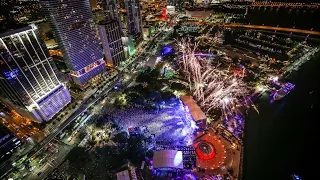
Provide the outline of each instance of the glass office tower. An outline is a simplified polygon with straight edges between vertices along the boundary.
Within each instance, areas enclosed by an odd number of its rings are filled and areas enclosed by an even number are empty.
[[[126,12],[127,24],[128,34],[131,35],[135,35],[140,34],[141,37],[142,33],[142,19],[140,9],[140,5],[139,0],[124,0],[125,4]]]
[[[122,43],[121,34],[122,36],[119,20],[118,22],[115,18],[114,20],[107,21],[103,21],[99,23],[99,32],[103,47],[106,59],[106,61],[114,66],[119,66],[120,62],[125,60],[125,55],[124,48]]]
[[[101,39],[103,48],[107,63],[114,65],[112,66],[117,66],[119,65],[121,61],[125,60],[125,55],[124,48],[122,43],[122,39],[121,39],[123,34],[119,17],[119,13],[118,12],[119,10],[115,0],[101,0],[100,3],[103,9],[104,15],[104,21],[100,21],[98,27],[100,38]]]
[[[60,82],[56,74],[58,71],[44,43],[41,39],[37,27],[34,25],[30,25],[25,27],[5,32],[0,35],[0,90],[6,101],[20,113],[25,116],[24,109],[35,120],[42,122],[43,121],[48,121],[66,105],[72,100],[69,92],[65,85]]]
[[[106,70],[105,62],[103,60],[102,50],[99,45],[99,41],[92,18],[92,14],[89,2],[88,0],[40,0],[44,12],[51,25],[53,31],[58,42],[58,44],[63,53],[63,57],[67,65],[71,72],[72,77],[75,83],[81,86],[85,85],[94,77],[102,73]]]

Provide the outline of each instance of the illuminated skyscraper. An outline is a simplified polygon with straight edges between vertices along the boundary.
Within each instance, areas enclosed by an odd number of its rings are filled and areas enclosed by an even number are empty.
[[[139,0],[124,0],[125,4],[126,12],[127,26],[128,34],[133,36],[140,35],[141,37],[142,33],[142,19],[141,15],[140,8]]]
[[[99,4],[103,9],[105,16],[106,21],[101,24],[106,24],[106,22],[110,22],[103,28],[108,29],[111,25],[117,29],[116,31],[112,31],[109,35],[108,33],[110,32],[100,29],[104,27],[100,26],[99,31],[101,39],[103,43],[104,50],[107,57],[107,53],[106,51],[108,48],[106,42],[108,42],[102,38],[104,37],[116,37],[112,41],[118,43],[112,45],[118,45],[121,39],[117,36],[118,26],[122,37],[122,42],[121,48],[118,48],[115,52],[109,54],[120,53],[122,58],[122,48],[126,52],[123,54],[133,55],[135,51],[134,44],[138,41],[142,39],[142,22],[140,9],[140,5],[138,0],[99,0]],[[118,57],[117,60],[112,60],[112,62],[116,64],[120,62]],[[105,32],[104,35],[100,33]],[[115,49],[112,46],[111,49]]]
[[[124,48],[122,42],[121,35],[122,35],[119,21],[118,21],[114,19],[114,20],[100,22],[99,25],[99,32],[103,47],[105,55],[107,62],[116,66],[122,61],[125,60],[125,55]]]
[[[48,121],[66,105],[72,100],[69,92],[65,85],[60,82],[56,74],[58,71],[44,43],[41,39],[37,27],[34,25],[30,25],[22,28],[5,32],[0,35],[0,89],[1,93],[4,97],[3,100],[20,113],[25,116],[28,116],[37,121]]]
[[[104,15],[104,21],[101,21],[98,26],[100,38],[101,39],[103,48],[107,63],[116,66],[122,61],[125,60],[125,55],[121,37],[123,36],[123,34],[119,17],[118,8],[119,8],[115,0],[101,0],[100,3],[103,9]]]
[[[106,21],[111,20],[115,20],[119,21],[119,15],[118,10],[119,12],[119,6],[116,2],[115,0],[100,0],[100,3],[102,7],[104,12],[105,18]]]
[[[97,36],[95,27],[93,22],[91,9],[88,0],[40,0],[43,10],[51,25],[59,46],[62,51],[64,60],[71,72],[74,82],[80,85],[86,85],[89,80],[105,71],[106,67],[103,58],[102,51],[99,45],[99,41]]]

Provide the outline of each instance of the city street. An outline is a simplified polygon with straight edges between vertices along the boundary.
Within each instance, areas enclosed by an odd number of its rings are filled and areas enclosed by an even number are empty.
[[[1,177],[5,175],[10,173],[13,167],[11,163],[16,162],[22,157],[26,160],[30,158],[36,154],[44,148],[49,143],[56,138],[58,134],[62,131],[73,121],[81,114],[86,111],[92,106],[100,105],[101,101],[105,101],[111,98],[106,97],[114,97],[122,93],[117,91],[109,93],[118,83],[123,77],[124,71],[126,71],[128,67],[132,67],[132,64],[144,63],[150,55],[146,55],[140,54],[134,58],[130,58],[125,64],[123,68],[119,68],[120,70],[115,69],[118,71],[118,75],[116,79],[111,84],[106,86],[106,89],[102,90],[102,89],[93,90],[96,92],[90,96],[83,100],[80,105],[78,105],[73,111],[68,112],[69,118],[67,114],[67,119],[60,124],[56,127],[51,126],[49,130],[50,134],[44,134],[46,135],[44,139],[29,150],[27,154],[13,158],[1,165],[1,167],[6,167],[4,173]],[[124,86],[128,86],[137,76],[137,72],[130,75],[130,78],[124,81]],[[157,33],[147,44],[144,49],[150,48],[149,47],[152,43],[161,33]],[[52,163],[48,163],[43,170],[48,169],[50,170]],[[133,70],[129,70],[129,72],[133,73]],[[97,108],[92,108],[95,109]]]
[[[111,89],[116,85],[121,78],[121,76],[118,76],[118,77],[114,82],[110,84],[106,90],[102,92],[94,98],[89,97],[83,101],[81,105],[73,112],[71,116],[67,118],[64,122],[53,130],[50,135],[49,135],[43,140],[39,143],[34,146],[27,154],[20,157],[16,157],[15,159],[11,159],[2,165],[1,168],[4,167],[7,169],[12,169],[12,164],[18,160],[22,157],[27,157],[24,159],[28,159],[34,155],[47,145],[52,140],[66,127],[75,119],[82,113],[85,111],[94,104],[102,97],[106,96]],[[6,172],[10,172],[11,171],[7,170]],[[5,175],[5,174],[6,173],[2,174]]]
[[[63,162],[65,158],[70,151],[73,147],[74,146],[67,145],[63,143],[58,141],[55,147],[51,150],[54,153],[50,153],[50,155],[45,158],[42,163],[37,163],[37,158],[31,161],[30,164],[34,165],[34,169],[31,174],[30,172],[28,177],[25,178],[30,179],[41,179],[47,177],[48,174],[58,165],[62,162]],[[43,151],[45,152],[39,152],[42,154],[47,154],[48,152],[47,153],[48,150]]]

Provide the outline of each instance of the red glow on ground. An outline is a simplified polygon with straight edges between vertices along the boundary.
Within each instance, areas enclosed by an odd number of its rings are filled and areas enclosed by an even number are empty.
[[[213,145],[213,144],[210,143],[206,141],[202,141],[204,142],[199,143],[196,148],[196,150],[195,150],[198,157],[203,160],[210,160],[214,158],[216,154],[215,149]],[[204,143],[208,146],[202,146],[201,148],[201,144],[202,144]]]

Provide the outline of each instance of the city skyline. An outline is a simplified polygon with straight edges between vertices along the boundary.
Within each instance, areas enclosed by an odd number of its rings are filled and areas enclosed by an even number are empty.
[[[179,179],[188,180],[301,180],[314,179],[318,166],[312,164],[313,159],[303,155],[313,151],[317,136],[316,113],[319,108],[320,26],[316,20],[320,14],[320,4],[246,0],[216,1],[199,0],[195,1],[169,0],[160,2],[152,0],[44,0],[35,1],[14,0],[0,2],[0,37],[0,179],[64,179],[125,180]]]

